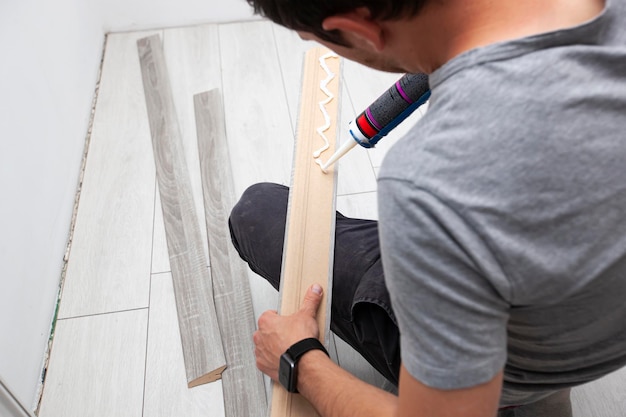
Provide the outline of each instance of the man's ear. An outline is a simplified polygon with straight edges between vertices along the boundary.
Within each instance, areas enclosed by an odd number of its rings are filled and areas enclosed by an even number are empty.
[[[382,26],[376,21],[371,19],[371,15],[368,9],[364,7],[360,7],[350,12],[326,17],[322,23],[322,28],[327,31],[334,30],[338,30],[342,32],[350,38],[355,37],[367,43],[377,51],[381,51],[385,45]]]

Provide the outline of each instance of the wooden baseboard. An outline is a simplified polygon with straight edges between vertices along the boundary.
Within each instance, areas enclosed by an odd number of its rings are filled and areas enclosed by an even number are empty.
[[[323,48],[315,48],[306,53],[305,61],[297,139],[289,201],[280,290],[280,314],[292,314],[299,310],[305,293],[312,284],[319,283],[324,289],[324,298],[318,314],[318,322],[322,343],[329,340],[330,313],[334,246],[336,171],[332,168],[324,174],[314,160],[313,153],[324,145],[324,141],[317,132],[318,127],[326,125],[326,120],[318,105],[328,97],[319,84],[329,77],[319,60],[330,51]],[[299,394],[289,394],[280,384],[274,384],[270,411],[271,417],[308,417],[317,415],[312,406]],[[324,132],[329,142],[329,148],[322,154],[321,159],[326,160],[335,152],[335,146],[338,114],[340,61],[338,57],[330,57],[323,60],[334,75],[326,87],[335,97],[324,106],[330,118],[330,127]]]

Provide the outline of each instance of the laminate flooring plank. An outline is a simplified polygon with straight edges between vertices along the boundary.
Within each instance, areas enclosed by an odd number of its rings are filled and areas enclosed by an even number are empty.
[[[224,103],[226,130],[233,173],[234,191],[237,199],[247,187],[257,182],[268,181],[288,185],[290,181],[295,136],[293,131],[283,85],[271,23],[266,21],[256,22],[221,24],[219,30],[223,83],[222,91]],[[248,269],[249,280],[256,320],[265,310],[278,308],[278,293],[263,279]],[[264,378],[267,391],[271,390],[270,378]]]
[[[168,272],[171,272],[171,268],[169,259],[163,213],[160,194],[158,185],[158,181],[155,185],[155,192],[154,213],[153,230],[152,255],[151,270],[152,274]]]
[[[258,275],[248,268],[247,269],[247,273],[252,295],[252,299],[255,321],[257,324],[259,318],[262,313],[268,310],[276,310],[279,304],[279,294],[264,278]],[[272,381],[267,375],[263,375],[263,379],[266,392],[266,399],[271,398],[272,385]]]
[[[146,307],[148,305],[153,212],[155,186],[154,169],[145,103],[135,42],[139,38],[155,32],[108,34],[100,85],[76,223],[58,317],[64,318]]]
[[[356,377],[370,384],[385,390],[390,390],[389,384],[386,379],[357,352],[349,345],[341,339],[337,337],[336,340],[336,347],[338,356],[341,358],[341,367]]]
[[[272,28],[273,24],[267,21],[221,24],[219,30],[223,83],[222,91],[224,104],[226,131],[233,174],[234,191],[237,200],[246,188],[255,183],[266,181],[289,185],[290,181],[295,137],[291,122]],[[265,310],[278,308],[278,294],[265,280],[249,270],[248,274],[256,320]],[[264,378],[267,389],[271,389],[268,378]]]
[[[129,311],[59,320],[56,326],[55,336],[45,383],[39,417],[100,417],[104,416],[127,417],[141,417],[142,413],[148,310],[141,309]]]
[[[180,342],[180,337],[172,278],[170,272],[152,275],[148,332],[144,401],[144,410],[143,417],[224,417],[224,408],[222,394],[222,383],[218,381],[188,389],[183,354]]]
[[[302,78],[302,59],[306,51],[317,45],[316,43],[304,41],[293,31],[274,25],[273,27],[279,56],[286,94],[293,126],[295,133]],[[338,172],[337,193],[339,195],[376,191],[376,178],[366,150],[361,147],[357,147],[340,159]],[[349,132],[348,124],[355,117],[356,113],[346,89],[344,81],[342,82],[340,100],[340,115],[338,121],[338,137],[339,143],[353,140]],[[342,81],[345,77],[343,69],[340,73]],[[328,159],[330,155],[325,155],[322,160]]]
[[[622,417],[626,416],[626,367],[625,367],[600,379],[584,385],[574,388],[571,393],[573,413],[573,417]]]
[[[194,205],[188,171],[185,159],[161,41],[158,35],[138,40],[138,45],[155,160],[171,267],[174,284],[182,344],[189,387],[219,379],[225,366],[225,361],[213,298],[212,285],[202,245],[198,220]]]
[[[194,94],[216,88],[221,88],[221,71],[219,51],[218,32],[216,23],[191,27],[167,29],[163,31],[163,45],[174,101],[179,123],[182,142],[190,177],[192,193],[199,223],[205,255],[209,263],[206,229],[204,225],[204,209],[202,199],[202,186],[201,182],[194,116],[193,99]],[[152,273],[170,271],[163,223],[155,220],[155,226]]]
[[[372,69],[351,61],[346,60],[344,67],[344,76],[349,95],[354,105],[357,114],[361,113],[368,106],[400,78],[403,74],[386,73]],[[373,148],[367,151],[374,168],[379,168],[388,150],[421,118],[425,111],[425,106],[422,106],[392,131]]]
[[[337,198],[337,210],[344,215],[348,217],[354,218],[374,220],[378,220],[377,199],[377,192],[370,192],[368,193],[363,193],[339,196]]]
[[[276,24],[272,24],[271,26],[278,55],[277,57],[280,67],[284,90],[286,98],[293,132],[296,134],[302,82],[304,57],[306,52],[312,48],[319,46],[317,42],[303,40],[293,31]]]
[[[330,310],[334,245],[335,197],[336,174],[332,168],[325,175],[313,159],[313,152],[320,148],[323,141],[317,133],[317,128],[327,123],[318,105],[328,97],[320,87],[322,80],[329,79],[319,60],[329,51],[323,48],[314,48],[306,54],[302,87],[302,95],[298,126],[298,140],[294,159],[293,176],[290,191],[280,291],[281,295],[280,314],[293,314],[299,310],[304,296],[309,287],[317,281],[324,289],[323,299],[317,317],[321,342],[329,341]],[[317,415],[313,407],[301,396],[288,393],[280,384],[274,384],[271,405],[271,417],[296,416],[300,417]],[[325,132],[329,146],[327,153],[332,154],[335,149],[337,132],[338,100],[334,99],[323,105],[328,114],[328,128]],[[337,57],[324,59],[330,72],[336,75],[326,85],[327,90],[337,97],[339,93],[339,75],[340,61]],[[328,277],[326,282],[320,282],[324,276]]]
[[[242,261],[231,242],[228,218],[235,203],[232,174],[224,124],[224,116],[221,93],[215,89],[194,96],[197,137],[201,169],[207,233],[209,237],[209,250],[215,302],[227,366],[222,376],[226,417],[239,417],[266,416],[267,402],[262,374],[257,370],[252,335],[256,329],[255,320],[246,264]]]
[[[248,186],[258,182],[267,181],[286,185],[290,183],[294,138],[278,60],[271,23],[267,21],[225,24],[219,25],[219,33],[222,68],[226,69],[223,73],[223,92],[227,134],[232,164],[235,170],[234,175],[235,194],[238,198]]]

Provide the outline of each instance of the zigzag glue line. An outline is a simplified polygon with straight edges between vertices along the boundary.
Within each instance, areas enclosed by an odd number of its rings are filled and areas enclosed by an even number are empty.
[[[324,117],[325,123],[324,125],[317,128],[317,132],[325,142],[324,146],[314,152],[313,155],[317,164],[322,168],[322,163],[319,158],[321,154],[329,148],[329,142],[324,132],[330,128],[331,124],[330,117],[325,107],[334,97],[331,91],[326,87],[335,76],[326,64],[326,59],[331,58],[338,58],[338,55],[333,52],[330,52],[319,58],[320,66],[323,68],[327,75],[325,79],[320,82],[320,88],[327,96],[327,98],[319,102],[319,107]]]

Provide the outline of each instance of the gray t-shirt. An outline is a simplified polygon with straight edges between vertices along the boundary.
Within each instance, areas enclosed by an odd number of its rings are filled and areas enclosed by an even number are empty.
[[[432,93],[428,112],[407,135],[389,151],[379,175],[380,238],[386,279],[401,332],[401,353],[404,366],[417,379],[430,386],[445,389],[463,388],[486,382],[505,366],[505,388],[532,392],[558,389],[592,380],[626,364],[626,3],[618,0],[608,0],[606,10],[594,20],[576,27],[476,49],[455,58],[429,76]]]

